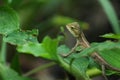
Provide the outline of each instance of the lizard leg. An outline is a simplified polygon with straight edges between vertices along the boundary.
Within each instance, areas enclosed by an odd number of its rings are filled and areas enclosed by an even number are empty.
[[[63,57],[67,57],[71,55],[79,45],[78,41],[75,46],[66,54],[62,54]]]
[[[102,74],[105,79],[105,80],[109,80],[108,79],[105,74],[105,66],[104,65],[100,66],[102,67]]]

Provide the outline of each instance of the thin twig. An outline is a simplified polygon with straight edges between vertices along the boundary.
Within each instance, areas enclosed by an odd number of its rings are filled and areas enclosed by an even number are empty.
[[[39,71],[43,70],[52,66],[56,65],[56,63],[55,62],[52,62],[45,64],[34,69],[24,74],[23,76],[29,76]]]
[[[5,64],[6,62],[6,41],[5,43],[2,39],[2,42],[0,54],[0,63]]]

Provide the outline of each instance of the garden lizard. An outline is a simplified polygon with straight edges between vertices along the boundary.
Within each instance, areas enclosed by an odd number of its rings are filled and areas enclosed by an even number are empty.
[[[66,57],[67,57],[73,53],[78,46],[83,46],[81,47],[86,48],[90,47],[90,45],[85,36],[81,29],[79,24],[76,22],[72,22],[74,23],[70,23],[66,25],[66,27],[71,34],[76,38],[76,44],[75,45],[68,54],[64,54],[61,56]],[[103,74],[106,79],[107,80],[107,79],[104,72],[105,67],[109,68],[110,69],[115,71],[119,71],[120,73],[120,69],[114,67],[107,63],[100,55],[99,55],[100,54],[95,52],[90,55],[96,62],[97,62],[102,66],[102,70]]]

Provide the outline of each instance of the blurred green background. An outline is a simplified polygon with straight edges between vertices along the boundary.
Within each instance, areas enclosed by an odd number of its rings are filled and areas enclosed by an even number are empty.
[[[86,31],[87,36],[90,41],[102,41],[98,39],[95,38],[99,37],[97,36],[108,32],[112,32],[112,29],[107,17],[104,11],[99,2],[99,0],[62,0],[3,0],[3,1],[1,0],[1,4],[5,5],[7,4],[13,8],[17,11],[20,17],[21,27],[23,29],[31,29],[35,28],[39,29],[40,34],[39,39],[40,41],[45,35],[49,35],[53,37],[57,36],[55,34],[60,32],[60,29],[58,29],[62,26],[66,26],[64,25],[70,22],[77,21],[83,23],[82,27],[87,28],[89,29]],[[119,8],[119,5],[120,1],[118,0],[107,0],[111,2],[114,8],[117,13],[118,16],[120,12]]]
[[[61,27],[65,27],[66,24],[72,22],[76,21],[79,22],[84,31],[87,38],[89,42],[98,41],[104,41],[104,39],[99,37],[99,35],[102,35],[106,33],[111,33],[115,31],[112,28],[112,26],[109,21],[106,14],[105,14],[104,10],[99,2],[99,0],[0,0],[0,4],[1,6],[4,5],[11,6],[18,14],[20,18],[20,20],[21,28],[25,30],[38,29],[39,29],[39,35],[38,40],[40,41],[47,35],[48,35],[54,38],[61,34],[60,26]],[[47,62],[37,58],[39,59],[27,55],[27,57],[26,59],[26,55],[21,55],[21,65],[25,71],[29,70],[34,67],[41,64],[42,63]],[[51,74],[51,72],[59,74],[57,76],[61,73],[65,73],[63,72],[65,71],[60,71],[61,69],[61,68],[55,67],[55,70],[46,70],[35,75],[38,79],[39,80],[39,76],[40,78],[40,80],[57,80],[55,79],[49,79],[52,78],[50,72]],[[120,0],[109,0],[112,4],[118,16],[118,19],[120,16],[120,9],[119,4],[120,6]],[[67,36],[66,38],[67,42],[65,41],[67,45],[71,47],[73,46],[75,42],[74,40],[65,29],[66,32],[65,32]],[[11,45],[8,45],[8,50],[9,54],[8,57],[8,61],[10,61],[12,57],[13,53],[17,52],[16,51]],[[45,76],[51,76],[47,79],[45,79]],[[42,75],[43,78],[42,79],[39,75]],[[59,73],[58,73],[59,71],[61,72]],[[73,80],[72,78],[71,80]],[[69,44],[70,43],[72,44]],[[43,75],[44,74],[46,75]]]

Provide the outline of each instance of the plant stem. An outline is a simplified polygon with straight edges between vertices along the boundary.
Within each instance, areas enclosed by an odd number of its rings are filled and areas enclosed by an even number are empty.
[[[87,75],[89,75],[91,77],[98,76],[96,75],[101,75],[103,73],[98,69],[97,68],[93,68],[88,70],[87,71]]]
[[[37,72],[45,69],[52,66],[56,65],[56,63],[55,62],[52,62],[45,64],[34,69],[24,74],[23,76],[29,76]]]
[[[6,62],[6,42],[5,42],[2,40],[1,50],[0,55],[0,63],[5,64]]]

